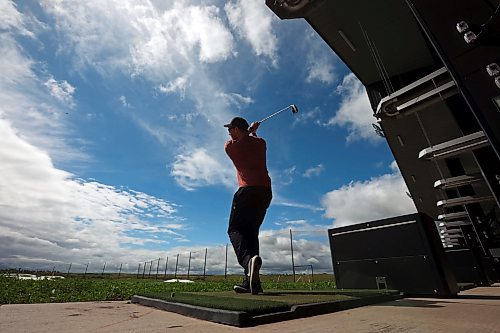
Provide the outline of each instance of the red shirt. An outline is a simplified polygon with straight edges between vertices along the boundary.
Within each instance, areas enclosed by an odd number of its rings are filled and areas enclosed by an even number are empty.
[[[237,171],[238,183],[239,187],[252,186],[260,186],[271,187],[271,180],[268,174],[266,162],[266,143],[264,139],[252,136],[245,136],[239,141],[230,140],[225,143],[225,150],[235,166]]]

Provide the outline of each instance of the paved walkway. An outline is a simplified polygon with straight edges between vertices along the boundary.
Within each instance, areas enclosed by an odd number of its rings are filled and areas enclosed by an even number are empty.
[[[239,331],[258,332],[343,332],[354,332],[358,333],[371,332],[385,333],[394,332],[430,332],[457,333],[461,332],[500,333],[500,283],[492,287],[482,287],[461,292],[456,299],[411,298],[329,314],[248,328],[239,328],[203,321],[126,302],[96,302],[22,305],[0,305],[0,333],[38,332],[185,332],[189,333],[202,332],[235,332]]]

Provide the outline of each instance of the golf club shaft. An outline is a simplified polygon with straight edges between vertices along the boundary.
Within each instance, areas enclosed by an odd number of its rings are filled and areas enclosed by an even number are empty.
[[[274,113],[259,121],[259,123],[261,123],[265,121],[282,112],[286,110],[291,107],[293,106],[291,105],[288,106]]]

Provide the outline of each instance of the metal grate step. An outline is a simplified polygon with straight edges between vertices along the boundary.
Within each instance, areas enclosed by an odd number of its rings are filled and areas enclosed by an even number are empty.
[[[431,73],[396,91],[385,97],[379,102],[375,116],[380,119],[387,117],[399,117],[407,115],[441,101],[458,93],[458,90],[447,69],[443,67]]]
[[[434,184],[434,188],[439,189],[443,189],[454,188],[465,185],[470,184],[483,179],[478,175],[462,175],[460,176],[454,177],[437,180]]]
[[[430,160],[437,159],[441,159],[447,157],[454,156],[466,152],[484,147],[489,145],[489,142],[485,136],[484,132],[480,131],[475,133],[454,139],[441,143],[431,147],[426,148],[420,151],[418,158],[421,159],[425,158]]]
[[[465,196],[463,197],[441,200],[437,202],[437,206],[440,207],[450,207],[468,204],[477,203],[481,202],[494,200],[493,196],[476,197],[472,196]]]
[[[464,218],[468,218],[468,216],[467,212],[463,211],[464,212],[457,212],[453,213],[443,214],[438,215],[438,220],[443,221],[451,221],[460,219]]]
[[[446,222],[441,222],[439,223],[439,227],[457,227],[466,225],[470,225],[471,223],[468,221],[444,221]]]

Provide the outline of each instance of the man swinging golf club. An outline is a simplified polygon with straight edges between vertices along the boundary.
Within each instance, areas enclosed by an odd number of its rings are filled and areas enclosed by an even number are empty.
[[[233,118],[229,124],[223,126],[228,128],[231,139],[225,143],[225,151],[232,161],[237,171],[238,189],[233,198],[229,221],[228,234],[238,261],[244,270],[245,278],[242,283],[234,286],[235,293],[251,293],[255,295],[263,292],[259,275],[259,271],[262,265],[262,260],[259,254],[259,230],[272,199],[271,179],[268,174],[266,158],[266,144],[265,140],[257,136],[256,132],[261,122],[288,108],[288,107],[258,122],[253,122],[250,127],[244,118],[238,117]],[[292,113],[297,113],[297,107],[292,104]]]

